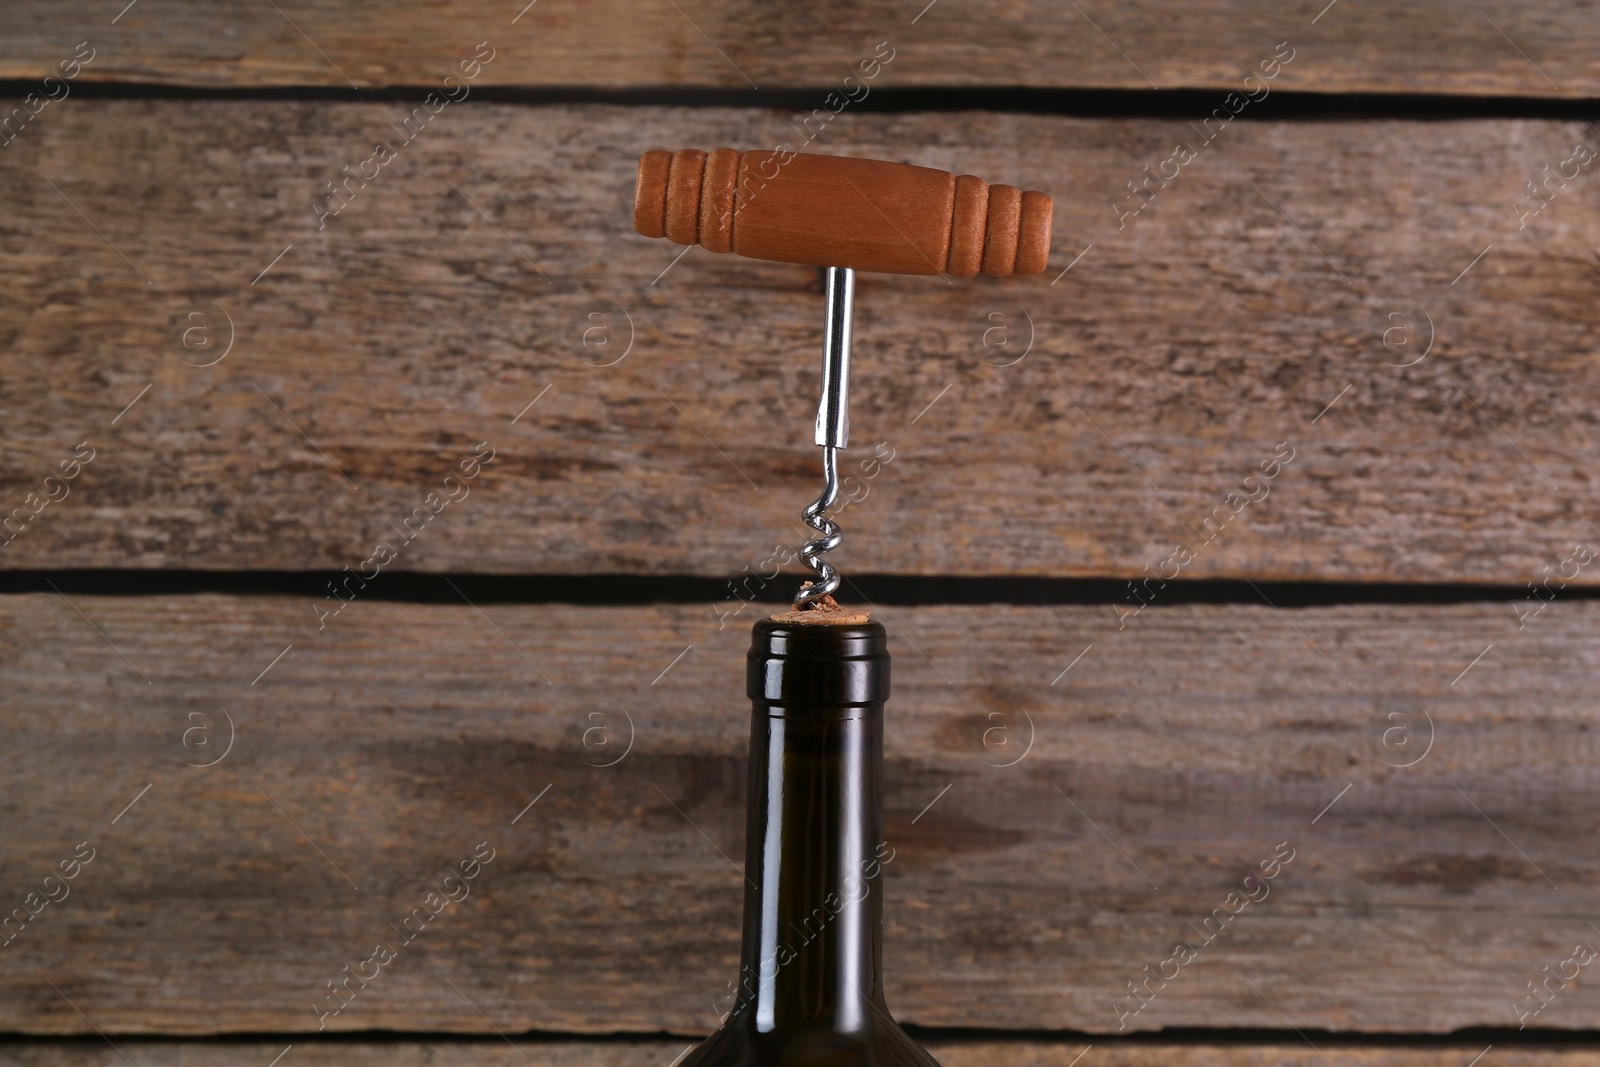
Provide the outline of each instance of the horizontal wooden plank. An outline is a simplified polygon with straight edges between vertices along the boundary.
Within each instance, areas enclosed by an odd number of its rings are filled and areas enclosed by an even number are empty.
[[[87,845],[69,893],[13,934],[0,975],[0,1031],[44,1034],[162,1034],[391,1030],[435,1033],[550,1032],[700,1033],[715,1024],[736,969],[747,726],[741,625],[718,630],[699,607],[447,606],[354,602],[319,632],[313,604],[285,597],[64,598],[51,593],[0,599],[5,728],[2,899],[15,908]],[[1189,1026],[1432,1032],[1513,1025],[1527,985],[1595,939],[1596,859],[1583,847],[1599,796],[1593,687],[1600,602],[1559,603],[1520,632],[1508,605],[1352,606],[1289,611],[1239,606],[1152,607],[1120,629],[1103,608],[908,608],[887,614],[897,663],[887,733],[887,987],[898,1017],[925,1025],[1122,1032]],[[493,848],[469,895],[407,944],[400,925],[459,861]],[[380,942],[400,942],[396,960],[337,1014],[322,1019],[314,1006]],[[1576,987],[1557,993],[1529,1027],[1595,1029],[1600,1003]],[[1198,953],[1137,1012],[1126,985],[1169,963],[1180,939]],[[1253,867],[1293,850],[1256,904],[1232,899]]]
[[[48,110],[0,158],[15,209],[0,221],[1,515],[12,516],[5,567],[355,568],[386,544],[392,568],[531,573],[769,574],[801,539],[800,510],[820,491],[819,452],[812,443],[822,312],[815,271],[679,248],[632,234],[629,208],[637,151],[652,145],[766,144],[794,134],[780,115],[752,111],[488,105],[446,108],[331,219],[312,213],[319,187],[398,136],[399,105],[87,100]],[[1588,505],[1595,455],[1596,201],[1588,169],[1525,220],[1512,211],[1523,183],[1593,132],[1553,122],[1235,124],[1132,219],[1124,183],[1197,136],[1194,124],[983,114],[842,115],[827,129],[826,149],[967,170],[1055,194],[1057,250],[1046,278],[960,281],[865,275],[858,286],[856,362],[841,566],[853,572],[1094,575],[1480,581],[1592,580],[1599,569],[1566,560],[1596,536]],[[496,457],[457,504],[434,495],[482,441]],[[70,482],[46,480],[85,441],[96,457]]]
[[[213,87],[308,85],[336,87],[435,84],[482,40],[496,50],[480,84],[527,86],[835,86],[884,39],[896,50],[881,83],[905,86],[972,85],[1232,89],[1285,38],[1308,57],[1283,73],[1282,87],[1321,92],[1397,92],[1583,97],[1600,93],[1600,36],[1591,8],[1548,1],[1458,5],[1439,0],[1342,5],[1313,2],[1285,5],[1259,0],[1137,0],[1127,3],[977,5],[869,2],[830,12],[822,20],[798,6],[772,8],[745,1],[686,4],[478,5],[452,0],[396,11],[308,0],[278,6],[194,0],[127,6],[72,0],[13,11],[0,59],[0,77],[42,78],[86,36],[99,52],[82,78]]]
[[[362,1041],[330,1042],[299,1036],[277,1040],[211,1042],[121,1039],[116,1043],[140,1067],[184,1067],[202,1062],[210,1067],[261,1067],[288,1048],[282,1067],[519,1067],[529,1062],[556,1067],[582,1064],[597,1067],[667,1067],[686,1044],[670,1040],[564,1041],[560,1040]],[[1009,1041],[957,1041],[935,1038],[925,1043],[944,1067],[1069,1067],[1076,1062],[1086,1067],[1326,1067],[1327,1061],[1305,1044],[1135,1044],[1100,1041],[1086,1054],[1083,1042]],[[94,1042],[39,1040],[0,1045],[0,1065],[7,1067],[127,1067],[117,1051],[97,1038]],[[1328,1050],[1342,1067],[1461,1067],[1483,1048],[1466,1044],[1437,1047],[1340,1046]],[[1508,1067],[1591,1067],[1600,1062],[1600,1052],[1587,1048],[1509,1048],[1496,1044],[1493,1061]]]

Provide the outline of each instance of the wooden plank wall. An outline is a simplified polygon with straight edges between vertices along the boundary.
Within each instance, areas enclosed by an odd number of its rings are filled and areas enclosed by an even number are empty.
[[[810,435],[821,314],[817,272],[652,243],[630,230],[632,166],[646,147],[778,144],[865,58],[890,43],[867,97],[827,120],[810,148],[958,169],[1055,194],[1055,249],[1042,279],[860,279],[851,462],[864,461],[837,558],[848,574],[894,575],[915,605],[878,604],[897,651],[887,762],[889,998],[947,1065],[1325,1064],[1586,1067],[1600,1056],[1600,1002],[1582,978],[1545,981],[1599,937],[1595,686],[1599,517],[1590,500],[1596,433],[1600,47],[1593,5],[1491,2],[868,4],[826,9],[741,3],[342,4],[68,0],[0,11],[0,538],[1,894],[30,917],[0,949],[0,1064],[663,1063],[717,1023],[737,954],[742,832],[744,630],[766,607],[724,595],[652,604],[659,581],[613,604],[617,578],[741,579],[802,539],[797,517],[821,477]],[[318,1018],[321,995],[457,862],[493,850],[472,893],[339,1015]],[[1146,1001],[1128,991],[1278,847],[1292,855],[1271,889]],[[560,594],[417,603],[417,573],[561,580]],[[350,602],[260,590],[363,563],[382,541],[395,556]],[[1160,570],[1181,542],[1196,550],[1146,607],[1101,583]],[[394,158],[340,203],[326,189],[382,142]],[[421,121],[414,108],[468,62],[473,93]],[[992,603],[944,604],[952,577],[991,579]],[[472,471],[468,496],[416,517],[450,472]],[[1174,178],[1129,192],[1183,143],[1199,147]],[[1245,476],[1276,460],[1265,497],[1241,504]],[[775,601],[795,577],[745,586]]]
[[[337,88],[432,84],[481,39],[504,40],[506,53],[485,76],[486,84],[514,86],[809,88],[835,83],[881,39],[905,40],[908,54],[897,58],[889,84],[924,86],[1029,86],[1051,88],[1231,88],[1286,36],[1314,47],[1318,62],[1286,71],[1284,88],[1334,93],[1419,93],[1583,99],[1600,90],[1600,31],[1586,6],[1543,0],[1474,9],[1438,0],[1284,4],[1263,0],[1134,0],[1118,6],[1068,5],[1065,12],[1043,0],[1009,4],[898,3],[878,0],[820,11],[797,4],[763,5],[745,0],[680,8],[608,0],[580,5],[478,4],[449,0],[404,9],[304,0],[289,7],[195,0],[113,5],[96,0],[66,0],[12,12],[0,56],[0,75],[38,77],[87,34],[115,48],[86,75],[94,80],[219,88],[310,85]]]

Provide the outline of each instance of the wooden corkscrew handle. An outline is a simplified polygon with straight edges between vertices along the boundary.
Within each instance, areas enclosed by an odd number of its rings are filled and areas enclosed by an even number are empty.
[[[1052,220],[1052,199],[1045,194],[930,168],[864,158],[720,148],[709,153],[696,149],[647,151],[639,161],[633,221],[638,233],[755,259],[894,274],[1003,275],[1040,273],[1047,266]]]

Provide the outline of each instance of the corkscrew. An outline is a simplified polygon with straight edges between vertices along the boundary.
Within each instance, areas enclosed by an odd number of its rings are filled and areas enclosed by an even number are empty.
[[[1047,195],[930,168],[862,158],[720,148],[709,153],[696,149],[647,151],[639,161],[633,220],[638,233],[756,259],[824,267],[825,311],[821,394],[814,442],[823,449],[821,495],[803,511],[803,521],[820,535],[802,545],[800,559],[815,575],[794,598],[795,610],[823,606],[841,585],[839,571],[823,557],[843,542],[841,527],[827,515],[839,497],[838,455],[848,444],[848,392],[855,272],[953,276],[1035,274],[1044,271],[1050,244],[1052,201]]]

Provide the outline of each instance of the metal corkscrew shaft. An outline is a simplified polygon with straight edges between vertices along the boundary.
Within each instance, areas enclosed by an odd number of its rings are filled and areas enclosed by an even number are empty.
[[[821,535],[803,544],[800,553],[802,561],[817,577],[797,594],[794,605],[799,608],[836,591],[841,581],[837,569],[821,557],[843,542],[840,527],[825,515],[838,497],[837,451],[848,447],[848,383],[854,290],[854,272],[851,268],[831,267],[825,270],[826,310],[822,386],[815,431],[815,443],[823,448],[824,489],[820,497],[803,512],[804,521]]]

